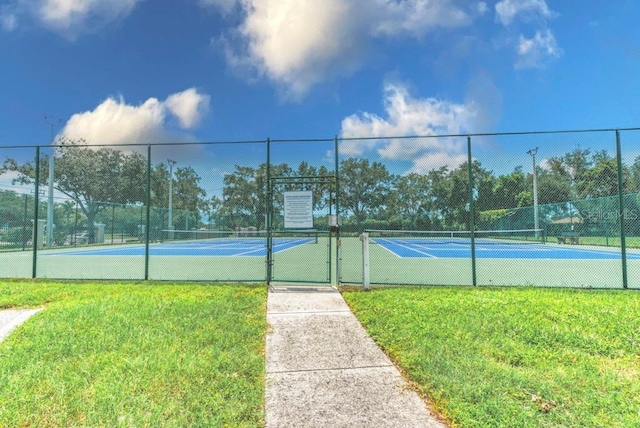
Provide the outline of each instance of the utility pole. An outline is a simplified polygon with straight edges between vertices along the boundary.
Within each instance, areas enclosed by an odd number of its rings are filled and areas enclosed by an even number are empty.
[[[47,216],[47,229],[46,242],[47,248],[53,247],[53,229],[54,195],[53,197],[54,190],[55,150],[54,129],[62,123],[62,118],[55,121],[55,117],[44,115],[45,122],[50,126],[50,131],[51,153],[49,161],[48,197]]]
[[[539,236],[539,225],[538,202],[537,180],[536,161],[536,155],[538,151],[538,146],[526,152],[532,157],[533,171],[533,181],[534,215],[534,221],[535,237],[538,238]]]
[[[168,216],[168,220],[169,238],[173,238],[173,232],[174,228],[173,223],[172,200],[173,192],[172,188],[173,176],[173,167],[177,162],[171,159],[167,159],[167,163],[169,166],[169,173],[170,171],[169,180],[169,201],[168,203],[169,207]]]

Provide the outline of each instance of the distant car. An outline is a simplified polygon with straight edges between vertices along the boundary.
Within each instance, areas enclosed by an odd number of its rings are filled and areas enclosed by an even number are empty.
[[[64,245],[84,245],[88,244],[89,238],[89,237],[87,232],[81,232],[74,235],[68,235],[66,236]]]

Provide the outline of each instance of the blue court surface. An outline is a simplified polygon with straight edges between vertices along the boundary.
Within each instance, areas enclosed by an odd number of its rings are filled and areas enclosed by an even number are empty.
[[[266,238],[226,238],[220,239],[159,243],[149,244],[149,256],[245,256],[266,257]],[[140,244],[109,247],[91,248],[44,254],[54,256],[67,256],[71,255],[86,256],[145,256],[145,246]],[[276,253],[288,250],[304,244],[315,242],[314,238],[273,238],[273,252]]]
[[[544,244],[534,243],[516,243],[476,242],[476,258],[527,259],[595,259],[599,260],[616,259],[621,259],[621,254],[619,249],[612,248],[611,250],[599,248],[592,248],[581,246],[561,246],[551,243]],[[372,238],[372,242],[378,244],[399,258],[429,258],[433,259],[448,258],[471,258],[471,246],[469,241],[454,243],[429,243],[422,239],[413,240],[409,238],[398,239],[380,238]],[[627,252],[627,258],[631,260],[640,260],[640,254]]]

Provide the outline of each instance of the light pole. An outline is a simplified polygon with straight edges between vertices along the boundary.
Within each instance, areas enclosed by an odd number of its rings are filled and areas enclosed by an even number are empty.
[[[168,220],[169,238],[173,238],[173,222],[172,201],[172,197],[173,193],[172,189],[173,175],[173,167],[176,163],[176,161],[167,158],[167,163],[169,166],[169,173],[170,171],[169,180],[169,200],[168,207],[169,205],[168,216]]]
[[[58,122],[52,121],[53,117],[44,115],[45,122],[50,126],[50,139],[52,147],[49,163],[48,195],[47,218],[47,227],[46,244],[49,249],[53,244],[53,221],[54,203],[53,199],[54,187],[54,169],[55,171],[54,162],[55,155],[54,136],[54,127],[59,126],[63,119],[58,119]]]
[[[535,237],[538,238],[539,236],[539,226],[538,203],[537,181],[536,160],[536,155],[538,151],[538,146],[526,152],[532,157],[533,171],[533,181],[534,215],[534,221]]]

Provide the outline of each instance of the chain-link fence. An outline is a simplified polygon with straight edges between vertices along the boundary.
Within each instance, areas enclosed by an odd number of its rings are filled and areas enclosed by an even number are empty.
[[[472,136],[352,140],[346,142],[348,152],[365,156],[365,160],[348,157],[341,162],[341,182],[349,175],[352,189],[362,184],[372,193],[359,200],[368,191],[360,189],[342,197],[342,205],[349,210],[358,232],[366,231],[370,235],[369,261],[369,281],[373,284],[521,285],[619,288],[639,286],[640,208],[638,196],[640,180],[640,151],[636,150],[637,130],[609,131],[507,134]],[[369,184],[355,180],[362,173],[348,174],[361,168],[380,178]],[[345,282],[359,282],[363,276],[355,270]]]
[[[640,280],[640,129],[423,137],[252,141],[242,142],[110,147],[71,143],[39,147],[0,147],[0,277],[20,277],[362,283],[366,260],[371,284],[459,285],[526,285],[617,288],[639,288]],[[370,248],[364,260],[361,233],[368,232]]]
[[[270,236],[267,251],[268,276],[271,281],[294,282],[335,282],[337,274],[335,268],[335,251],[336,237],[331,233],[330,224],[336,209],[336,189],[335,156],[331,156],[335,149],[335,141],[331,139],[302,141],[276,140],[268,141],[269,163],[267,189],[267,230]]]

